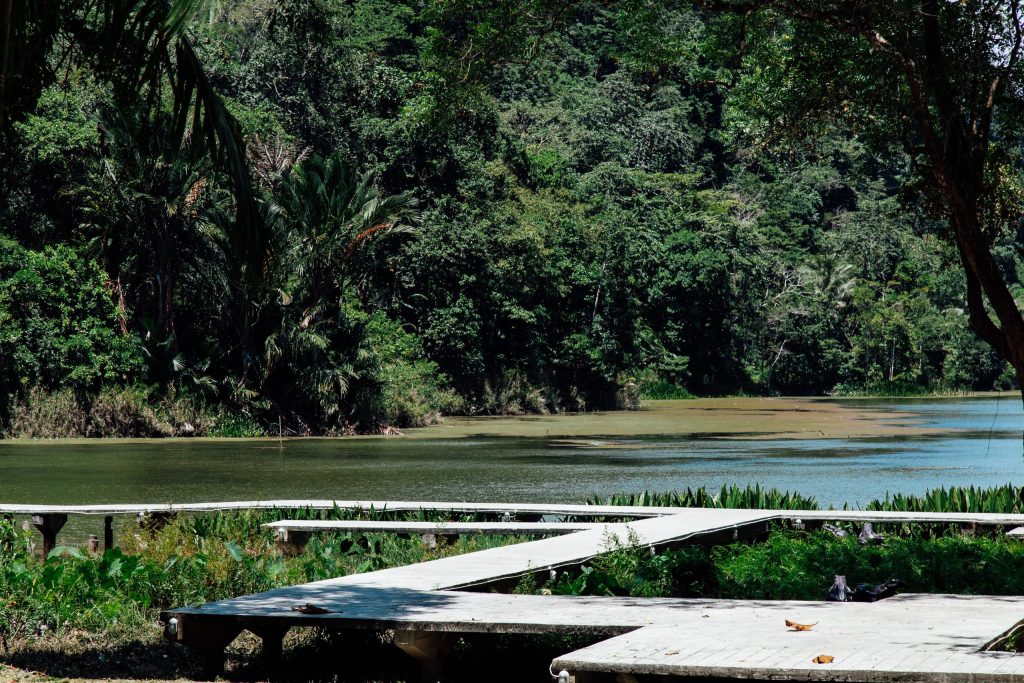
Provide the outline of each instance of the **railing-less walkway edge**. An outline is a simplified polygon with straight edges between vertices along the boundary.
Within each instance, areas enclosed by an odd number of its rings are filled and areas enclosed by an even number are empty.
[[[599,524],[575,533],[416,564],[289,587],[164,613],[168,636],[203,653],[215,670],[222,661],[224,647],[244,628],[262,637],[270,657],[279,652],[281,638],[292,626],[395,629],[397,646],[423,662],[426,680],[436,680],[441,661],[454,633],[523,633],[584,632],[617,636],[591,647],[557,658],[554,663],[580,682],[634,674],[854,681],[1024,681],[1024,658],[1004,653],[981,652],[985,645],[1024,618],[1024,597],[903,596],[871,605],[857,604],[528,596],[464,591],[513,582],[528,574],[545,574],[585,563],[618,543],[637,542],[654,547],[681,543],[725,542],[764,533],[772,522],[800,519],[805,522],[830,520],[1005,525],[1024,524],[1024,515],[955,515],[915,513],[694,509],[660,509],[661,516],[620,523]],[[812,632],[794,633],[786,630],[784,619],[819,624]],[[833,664],[812,664],[818,653],[835,656]],[[602,516],[623,517],[622,509],[608,506]],[[425,509],[440,509],[439,504],[423,503]],[[396,510],[392,503],[376,506]]]
[[[104,515],[104,547],[111,547],[113,540],[112,526],[114,515],[167,515],[171,514],[228,511],[301,509],[322,510],[337,509],[386,512],[445,512],[455,514],[492,515],[507,521],[528,521],[551,517],[593,517],[639,519],[687,513],[688,508],[571,504],[520,504],[430,501],[395,501],[308,499],[271,500],[182,503],[145,503],[65,505],[0,503],[0,515],[7,517],[18,515],[31,516],[33,525],[42,535],[44,552],[49,552],[56,544],[57,535],[66,523],[69,515]],[[772,515],[774,521],[799,520],[813,522],[828,521],[934,523],[1024,526],[1024,514],[893,512],[823,510],[763,510],[764,515]]]

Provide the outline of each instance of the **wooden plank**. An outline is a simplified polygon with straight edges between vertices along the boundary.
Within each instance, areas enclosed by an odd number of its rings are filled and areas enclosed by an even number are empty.
[[[484,534],[493,535],[509,534],[516,535],[559,535],[605,527],[600,523],[537,522],[432,522],[410,521],[334,520],[281,520],[262,525],[265,527],[281,531],[320,532],[345,532],[456,535]]]
[[[321,509],[370,510],[400,512],[432,511],[470,514],[529,515],[641,518],[669,515],[678,512],[681,508],[629,506],[601,506],[581,504],[519,504],[433,501],[311,500],[283,499],[273,500],[179,503],[175,504],[152,503],[62,505],[40,505],[9,503],[0,503],[0,514],[30,515],[35,514],[75,514],[98,515],[136,514],[150,512],[203,512],[264,509]]]
[[[586,562],[614,547],[634,542],[654,547],[686,541],[697,542],[700,538],[724,533],[731,536],[748,527],[757,527],[765,523],[766,515],[757,511],[735,510],[713,510],[691,509],[670,517],[651,518],[623,524],[605,524],[593,529],[563,536],[496,548],[417,564],[335,579],[327,583],[390,586],[423,590],[452,590],[516,579],[528,573],[556,571]]]
[[[845,511],[832,510],[828,511],[776,511],[781,519],[800,519],[804,521],[836,521],[886,523],[925,523],[948,524],[970,524],[1004,526],[1013,526],[1024,525],[1024,514],[980,513],[901,512],[893,511]]]
[[[987,682],[1018,680],[1019,659],[979,651],[986,643],[1018,622],[1024,612],[1024,597],[935,596],[903,595],[873,604],[853,603],[689,600],[519,595],[460,591],[580,564],[623,544],[652,546],[733,538],[764,530],[769,522],[797,518],[804,512],[703,509],[661,510],[672,514],[623,523],[596,524],[566,535],[369,573],[316,582],[163,613],[164,622],[175,619],[177,638],[190,642],[182,633],[209,633],[217,624],[245,624],[257,628],[311,625],[345,628],[394,629],[409,632],[508,633],[606,633],[613,638],[555,659],[553,669],[584,673],[858,681],[876,683],[910,680],[943,683],[961,678]],[[964,517],[910,513],[869,513],[871,517],[847,517],[847,521],[931,521],[961,523]],[[785,619],[818,624],[811,632],[795,633],[784,626]],[[971,523],[1006,523],[1007,517],[969,515]],[[818,653],[836,656],[835,664],[817,665],[810,661]],[[310,603],[327,611],[309,616],[293,609]],[[420,523],[404,523],[410,532],[421,533]],[[833,510],[824,518],[837,519]]]
[[[688,676],[719,676],[733,678],[807,679],[876,682],[915,680],[941,682],[969,678],[973,681],[1024,680],[1019,674],[1024,655],[979,652],[981,647],[997,633],[1016,622],[1024,609],[1024,597],[914,596],[909,594],[872,604],[842,604],[812,603],[753,602],[702,608],[712,616],[703,620],[696,611],[674,613],[674,624],[658,623],[556,658],[552,667],[571,671]],[[812,632],[794,633],[786,631],[781,621],[796,610],[819,619],[819,624]],[[709,639],[734,644],[710,655],[708,650],[700,645]],[[747,655],[747,644],[760,643],[770,654],[766,658]],[[832,665],[814,665],[810,659],[818,654],[832,654],[836,659]],[[691,630],[701,635],[693,650],[679,644]],[[622,657],[623,651],[646,652],[644,656]]]

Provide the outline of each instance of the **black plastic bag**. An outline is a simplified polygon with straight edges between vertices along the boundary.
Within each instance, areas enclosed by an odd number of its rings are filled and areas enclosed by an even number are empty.
[[[853,594],[852,600],[860,602],[873,602],[896,595],[900,583],[897,579],[892,579],[881,584],[874,586],[867,584],[858,584]]]

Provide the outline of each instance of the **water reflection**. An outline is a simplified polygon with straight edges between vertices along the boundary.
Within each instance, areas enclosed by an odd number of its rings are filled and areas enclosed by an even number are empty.
[[[0,443],[0,501],[70,503],[125,501],[158,502],[284,498],[393,499],[512,501],[581,501],[595,494],[754,483],[813,494],[824,504],[863,504],[888,492],[918,493],[935,486],[1024,484],[1021,432],[1024,414],[1017,396],[998,399],[859,401],[855,403],[913,413],[905,418],[933,428],[958,430],[911,437],[782,440],[748,435],[744,438],[670,436],[587,438],[508,437],[389,439],[355,439],[239,442],[177,441],[115,444],[104,442],[47,445]]]

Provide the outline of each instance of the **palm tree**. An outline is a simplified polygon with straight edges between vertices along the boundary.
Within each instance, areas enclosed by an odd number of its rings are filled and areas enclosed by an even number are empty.
[[[264,261],[265,232],[251,187],[244,146],[236,123],[209,82],[188,35],[187,25],[203,0],[0,0],[0,145],[4,128],[13,120],[31,110],[44,88],[55,80],[60,67],[72,59],[89,67],[98,78],[112,85],[115,99],[124,110],[142,109],[155,114],[169,98],[171,109],[171,134],[177,145],[186,144],[192,156],[208,155],[231,180],[236,201],[236,219],[231,227],[239,244],[245,244],[249,277],[258,277]],[[152,132],[143,125],[138,134],[145,135]]]
[[[294,413],[282,416],[297,429],[318,422],[321,429],[339,428],[347,416],[343,412],[351,384],[372,375],[372,356],[366,345],[366,317],[357,302],[345,300],[346,292],[352,292],[351,281],[363,271],[362,259],[391,236],[410,232],[416,219],[416,203],[411,194],[384,195],[378,190],[374,173],[359,173],[336,154],[326,158],[313,154],[287,170],[277,191],[278,202],[267,205],[268,255],[265,278],[242,298],[239,313],[241,372],[245,403],[262,402],[270,410],[287,404]],[[224,243],[225,252],[229,255],[231,244]]]
[[[358,173],[336,153],[329,157],[313,155],[295,167],[283,183],[280,209],[287,219],[291,237],[288,258],[307,288],[307,295],[312,304],[324,307],[338,305],[344,292],[346,276],[350,274],[352,260],[360,247],[387,236],[410,231],[409,223],[416,219],[416,201],[410,193],[383,196],[375,186],[376,179],[372,172]]]

